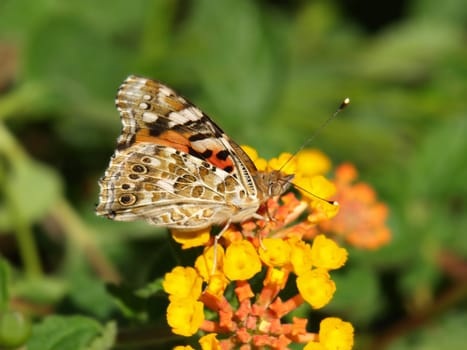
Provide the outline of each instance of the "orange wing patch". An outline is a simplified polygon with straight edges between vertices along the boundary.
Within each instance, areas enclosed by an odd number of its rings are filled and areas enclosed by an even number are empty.
[[[225,150],[222,150],[213,152],[212,153],[209,157],[206,158],[207,161],[217,167],[229,173],[231,173],[234,169],[234,164],[232,160],[229,152]]]
[[[218,168],[230,173],[234,171],[234,165],[230,153],[224,149],[219,150],[217,145],[213,144],[212,150],[207,144],[202,149],[199,144],[197,147],[188,140],[191,134],[185,133],[184,134],[171,130],[166,131],[157,136],[150,135],[150,129],[140,129],[135,136],[135,143],[146,142],[170,147],[182,152],[190,154],[206,161]]]
[[[141,129],[136,133],[135,138],[135,143],[142,142],[147,142],[167,146],[178,150],[182,152],[189,153],[189,147],[190,143],[188,139],[183,135],[172,130],[168,130],[164,132],[158,136],[152,136],[149,129]]]
[[[185,104],[178,99],[172,97],[166,96],[164,97],[163,98],[164,102],[174,111],[178,111],[177,112],[187,107],[186,104]]]

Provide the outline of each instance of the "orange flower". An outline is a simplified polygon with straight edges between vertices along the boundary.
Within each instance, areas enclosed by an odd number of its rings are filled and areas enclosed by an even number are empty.
[[[342,236],[351,244],[359,248],[376,249],[390,241],[391,233],[385,223],[388,215],[388,209],[386,205],[377,201],[376,195],[374,191],[368,184],[362,183],[351,183],[357,178],[358,174],[354,166],[347,163],[339,166],[336,170],[335,183],[337,187],[337,194],[334,199],[338,201],[340,205],[340,209],[338,215],[331,220],[320,223],[321,230]]]

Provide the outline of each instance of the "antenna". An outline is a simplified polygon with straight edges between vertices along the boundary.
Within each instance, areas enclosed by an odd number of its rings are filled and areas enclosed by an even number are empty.
[[[319,200],[320,200],[330,205],[337,206],[339,206],[339,202],[330,200],[328,200],[313,193],[309,191],[302,187],[292,183],[293,187],[294,187],[299,190],[303,191]]]
[[[299,148],[298,150],[294,152],[288,160],[281,166],[279,170],[281,170],[301,151],[312,141],[321,130],[327,126],[329,122],[333,120],[343,109],[349,105],[350,101],[348,97],[343,100],[339,106],[332,115],[325,120],[313,133]]]

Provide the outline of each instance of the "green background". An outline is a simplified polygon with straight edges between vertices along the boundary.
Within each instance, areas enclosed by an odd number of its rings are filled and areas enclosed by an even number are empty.
[[[147,348],[167,348],[164,321],[165,297],[159,293],[159,283],[147,286],[175,264],[168,255],[167,231],[139,223],[115,223],[94,216],[99,177],[104,173],[121,127],[113,101],[118,85],[131,73],[161,80],[197,104],[240,144],[250,144],[266,158],[297,150],[335,110],[344,97],[350,96],[352,104],[313,139],[311,145],[324,151],[336,165],[348,160],[357,166],[362,180],[374,186],[381,200],[390,206],[391,244],[373,252],[352,249],[347,267],[335,274],[337,293],[331,305],[311,315],[311,326],[328,314],[350,320],[356,328],[356,349],[465,349],[467,270],[467,183],[467,6],[464,0],[349,1],[279,1],[219,0],[115,1],[0,0],[0,253],[0,310],[18,309],[34,324],[27,349],[109,349],[113,343],[149,342]],[[123,280],[124,287],[108,287],[103,281]],[[114,336],[119,323],[118,340]]]

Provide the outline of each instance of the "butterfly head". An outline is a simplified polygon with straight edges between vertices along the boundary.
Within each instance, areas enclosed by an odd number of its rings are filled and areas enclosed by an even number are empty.
[[[256,182],[262,193],[266,194],[265,199],[281,195],[288,189],[294,176],[293,174],[289,175],[277,170],[267,172],[265,171],[258,171],[255,178]]]

